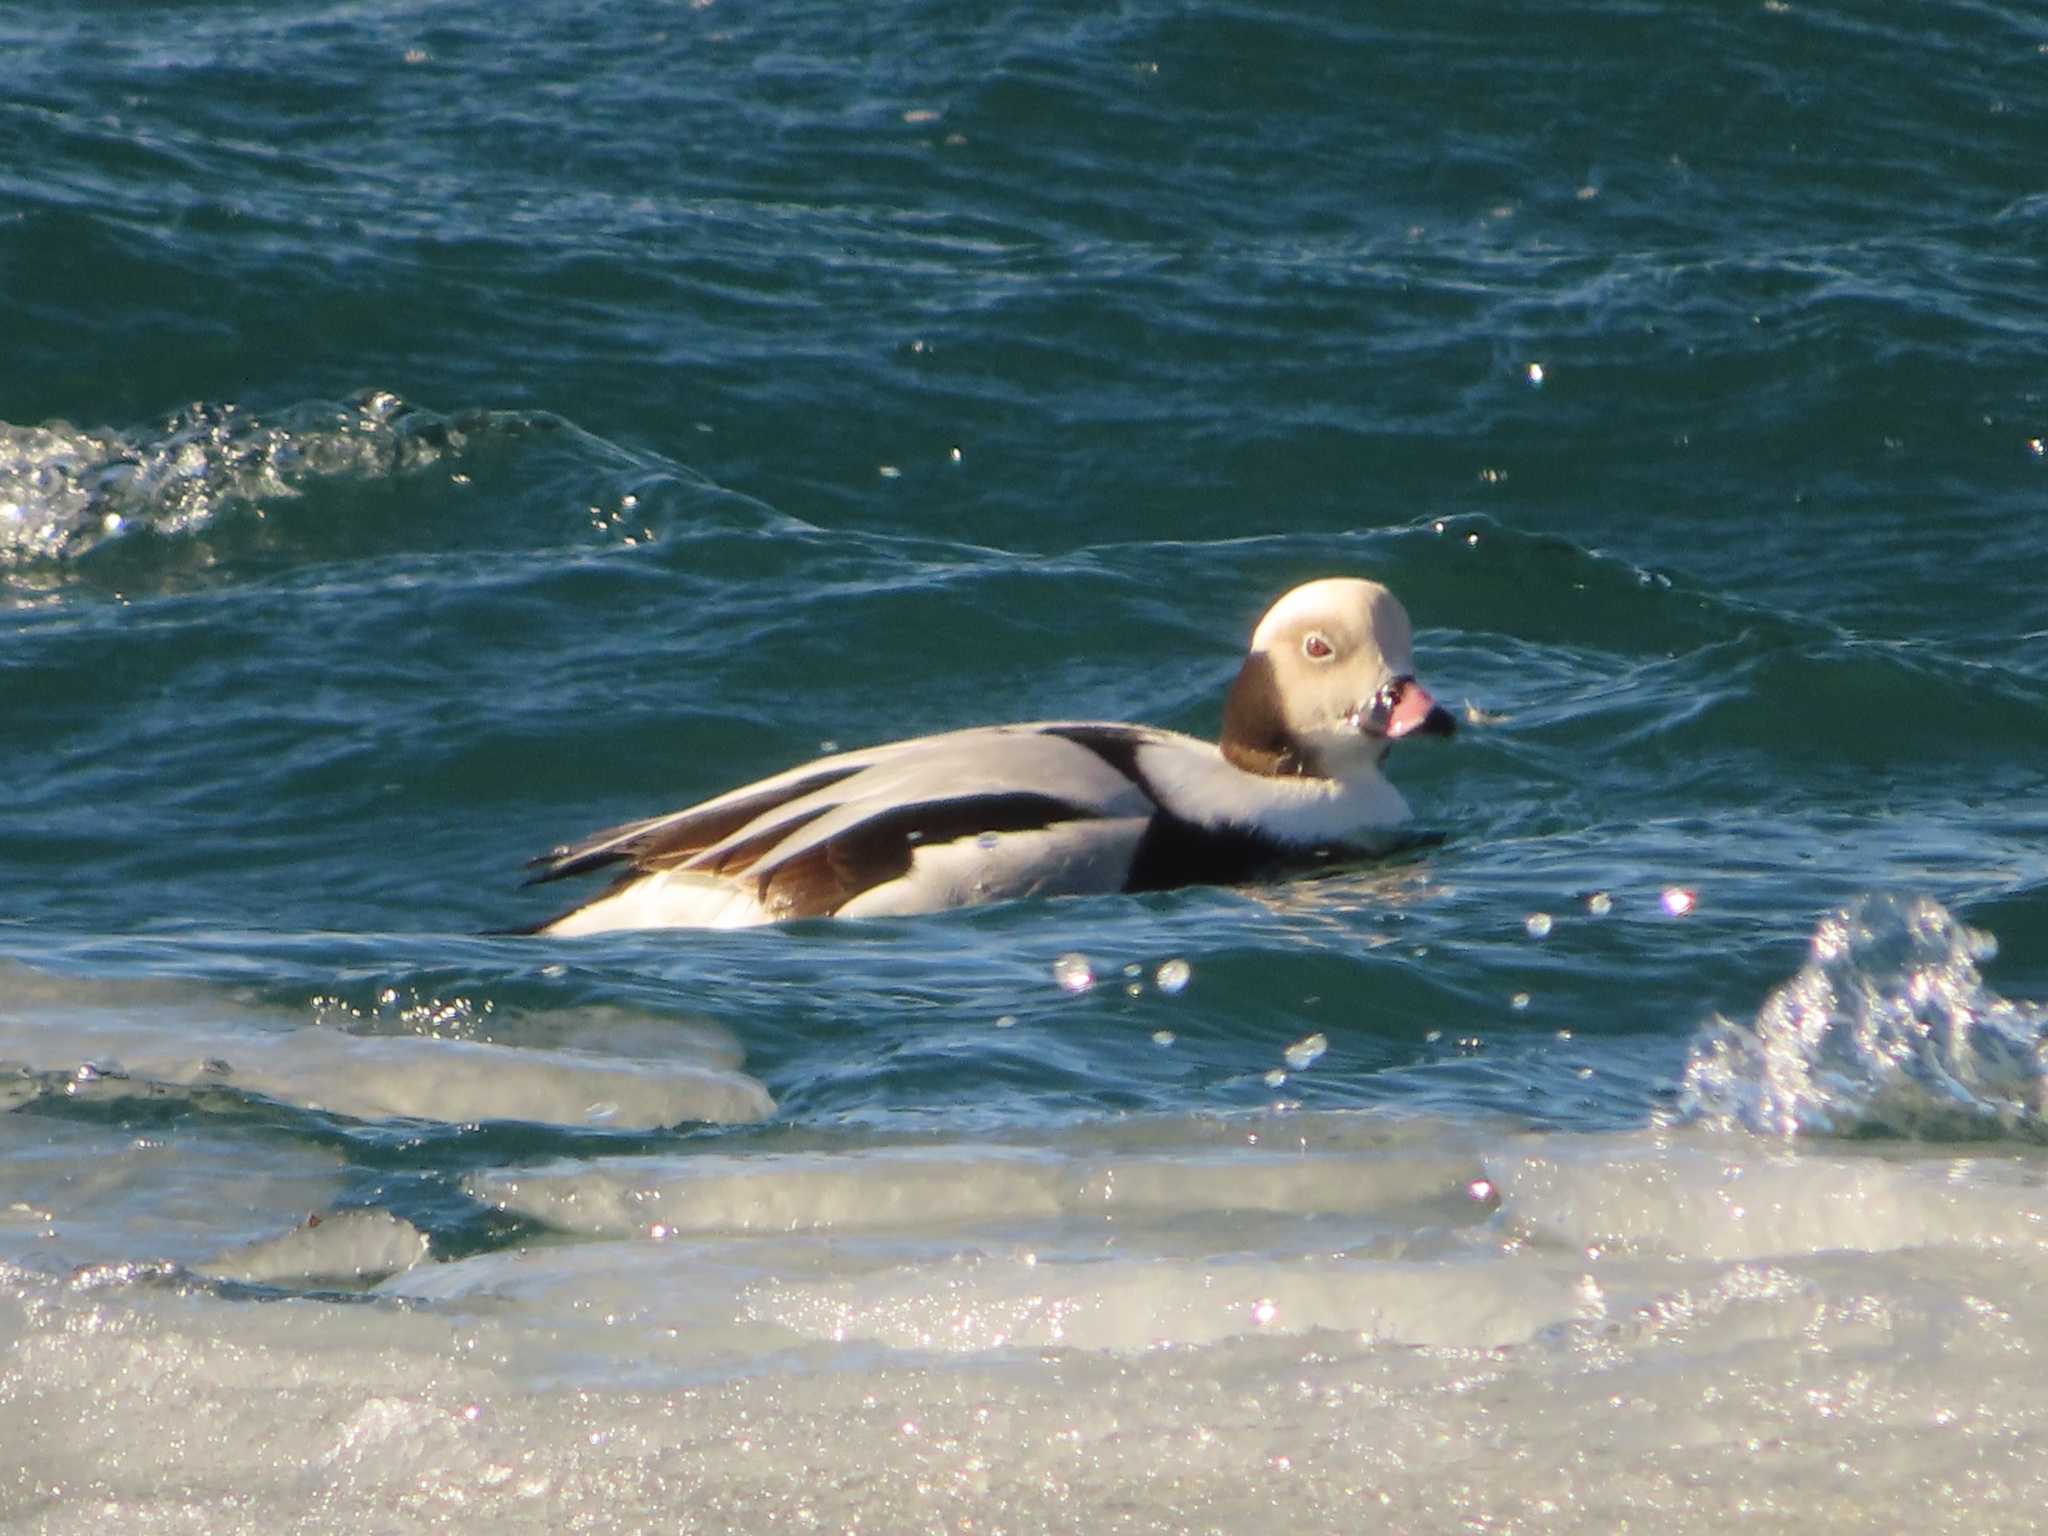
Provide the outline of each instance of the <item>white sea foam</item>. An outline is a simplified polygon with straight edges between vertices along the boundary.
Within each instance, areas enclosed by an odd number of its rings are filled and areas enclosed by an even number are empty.
[[[1427,1169],[1439,1129],[1334,1114],[1296,1120],[1312,1149],[1383,1193],[1327,1212],[1303,1185],[1285,1222],[1241,1227],[1235,1249],[1170,1202],[1115,1222],[990,1202],[979,1226],[854,1224],[772,1236],[733,1230],[549,1243],[415,1268],[378,1288],[384,1305],[263,1307],[110,1272],[88,1283],[0,1268],[1,1487],[38,1528],[268,1529],[287,1507],[335,1524],[418,1530],[660,1523],[682,1508],[705,1527],[949,1529],[1253,1529],[1281,1501],[1301,1529],[1355,1529],[1362,1510],[1390,1530],[1782,1527],[1810,1531],[1880,1529],[1904,1507],[1939,1529],[2027,1530],[2048,1490],[2048,1469],[2027,1449],[2048,1426],[2048,1390],[2024,1364],[2048,1348],[2048,1322],[2029,1301],[2048,1274],[2042,1245],[1999,1230],[1996,1203],[2031,1200],[2027,1168],[2003,1157],[1928,1160],[1790,1152],[1757,1139],[1671,1130],[1604,1138],[1484,1134],[1470,1148],[1502,1187],[1498,1214],[1425,1199],[1404,1209],[1390,1168]],[[1162,1122],[1085,1156],[1144,1158],[1179,1142],[1221,1162],[1278,1163],[1269,1136],[1229,1151],[1215,1121]],[[1067,1157],[1051,1135],[1003,1148],[955,1147],[955,1173],[1006,1190],[1017,1168]],[[1760,1224],[1721,1213],[1731,1186],[1789,1196],[1806,1167],[1820,1186],[1809,1205]],[[1362,1205],[1402,1217],[1402,1241],[1360,1242]],[[1806,1229],[1837,1204],[1835,1237]]]
[[[1279,1507],[1302,1530],[1852,1530],[1887,1529],[1904,1509],[1932,1529],[2027,1531],[2048,1495],[2048,1386],[2029,1364],[2048,1352],[2048,1319],[2033,1302],[2048,1279],[2048,1171],[2031,1141],[1850,1143],[1751,1131],[1739,1113],[1601,1136],[1338,1111],[1139,1118],[976,1137],[880,1142],[857,1130],[764,1130],[711,1151],[564,1160],[472,1176],[470,1193],[554,1230],[526,1245],[435,1263],[404,1224],[374,1211],[303,1222],[341,1193],[325,1153],[262,1156],[246,1130],[180,1131],[175,1155],[102,1116],[51,1117],[41,1096],[0,1122],[0,1155],[31,1178],[0,1232],[0,1519],[55,1532],[132,1528],[270,1531],[283,1523],[418,1531],[674,1524],[716,1529],[1259,1529]],[[290,1286],[356,1282],[394,1268],[359,1304],[255,1304],[201,1272]],[[239,1040],[265,1026],[170,989],[151,1008]],[[46,1031],[135,1009],[63,984],[71,1011],[39,1015]],[[1830,974],[1839,1000],[1859,975],[1879,1000],[1895,990],[1868,964]],[[51,1259],[45,1229],[71,1233],[73,1267]],[[564,1052],[574,1026],[538,1032],[536,1050]]]
[[[1316,1256],[1170,1259],[1152,1257],[1133,1262],[1048,1262],[1036,1255],[963,1254],[947,1266],[913,1264],[874,1273],[817,1280],[765,1279],[745,1295],[746,1316],[813,1339],[872,1340],[898,1349],[969,1352],[1061,1346],[1125,1353],[1211,1344],[1252,1334],[1336,1331],[1368,1342],[1487,1350],[1530,1341],[1543,1330],[1588,1314],[1574,1277],[1561,1273],[1525,1273],[1513,1279],[1496,1267],[1435,1260],[1420,1262]]]

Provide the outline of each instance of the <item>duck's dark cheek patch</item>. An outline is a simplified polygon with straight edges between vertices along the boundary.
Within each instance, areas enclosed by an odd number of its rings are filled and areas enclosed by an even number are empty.
[[[1247,657],[1226,699],[1220,748],[1225,758],[1242,770],[1267,776],[1315,775],[1320,771],[1306,747],[1290,731],[1282,705],[1280,686],[1270,658],[1261,652]]]

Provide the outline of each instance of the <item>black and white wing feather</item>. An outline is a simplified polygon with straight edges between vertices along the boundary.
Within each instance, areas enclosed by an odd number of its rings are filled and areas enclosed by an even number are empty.
[[[1091,871],[1107,860],[1127,858],[1156,808],[1130,766],[1140,745],[1163,735],[1128,726],[1052,723],[961,731],[829,757],[679,811],[617,827],[535,859],[537,884],[624,864],[622,877],[592,908],[656,879],[720,882],[758,905],[761,920],[830,915],[865,897],[867,910],[921,910],[958,903],[957,892],[935,885],[957,878],[941,851],[966,842],[986,845],[976,863],[1000,872],[1002,841],[1023,836],[1037,864],[1052,869],[1085,858]],[[540,926],[546,929],[576,916],[571,912]]]

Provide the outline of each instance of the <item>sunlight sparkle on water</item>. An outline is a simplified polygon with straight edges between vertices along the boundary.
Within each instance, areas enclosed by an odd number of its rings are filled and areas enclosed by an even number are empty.
[[[1664,889],[1660,897],[1660,904],[1665,912],[1674,917],[1684,916],[1694,912],[1697,902],[1697,891],[1674,885]]]
[[[1175,996],[1185,989],[1191,980],[1192,970],[1190,963],[1183,958],[1175,958],[1162,963],[1155,974],[1155,983],[1160,992]]]
[[[1529,936],[1539,940],[1547,937],[1553,929],[1553,918],[1546,912],[1533,912],[1526,917],[1524,925]]]
[[[1295,1070],[1304,1070],[1325,1054],[1328,1048],[1328,1041],[1325,1034],[1318,1031],[1288,1046],[1283,1053],[1287,1064]]]
[[[1083,993],[1091,989],[1095,981],[1095,974],[1087,956],[1079,952],[1069,952],[1058,957],[1053,964],[1053,974],[1056,981],[1063,990],[1073,994]]]

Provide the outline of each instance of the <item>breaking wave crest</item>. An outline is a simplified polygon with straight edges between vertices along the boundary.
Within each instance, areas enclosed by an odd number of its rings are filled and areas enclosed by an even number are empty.
[[[1681,1115],[1699,1123],[1784,1138],[1808,1135],[1974,1138],[2009,1135],[2047,1142],[2048,1007],[2002,998],[1985,985],[1979,967],[1997,951],[1992,936],[1964,925],[1934,900],[1876,893],[1826,916],[1815,932],[1807,961],[1791,979],[1771,993],[1750,1024],[1715,1019],[1692,1045],[1679,1104]]]
[[[262,415],[231,403],[195,403],[148,429],[80,428],[62,420],[29,427],[0,422],[0,572],[69,566],[147,540],[208,540],[219,547],[190,553],[221,558],[282,543],[298,550],[380,554],[426,546],[503,544],[508,523],[526,515],[545,543],[570,538],[599,545],[650,539],[682,515],[691,527],[787,527],[792,520],[715,484],[683,463],[607,441],[547,412],[476,408],[443,415],[380,389],[342,401],[310,401]],[[308,505],[309,517],[251,538],[290,505]]]
[[[268,421],[231,404],[190,404],[152,433],[78,428],[64,422],[22,427],[0,423],[0,567],[39,559],[76,559],[112,538],[144,530],[171,536],[202,528],[230,508],[295,497],[312,481],[337,477],[379,478],[423,468],[462,450],[470,433],[491,427],[498,412],[457,419],[411,408],[386,391],[369,391],[346,403],[300,406]]]

